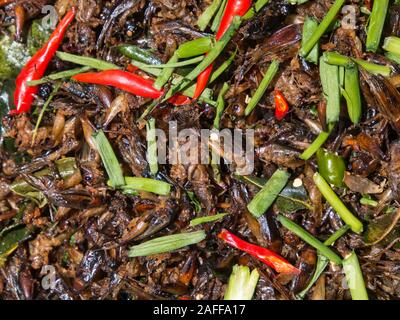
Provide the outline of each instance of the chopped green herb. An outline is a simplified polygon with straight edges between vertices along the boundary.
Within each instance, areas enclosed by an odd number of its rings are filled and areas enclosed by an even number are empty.
[[[353,300],[369,300],[362,272],[357,256],[354,251],[350,255],[343,260],[343,268],[351,295]]]
[[[309,41],[311,37],[317,28],[318,27],[318,23],[314,18],[307,16],[304,22],[303,29],[302,41],[302,45],[308,41]],[[310,52],[305,58],[308,61],[312,62],[316,64],[318,63],[319,53],[319,47],[318,40],[317,42],[314,46]]]
[[[245,115],[248,116],[253,110],[255,108],[267,89],[268,86],[273,79],[277,72],[279,68],[279,62],[275,60],[271,62],[271,63],[261,82],[253,96],[247,106],[245,110]]]
[[[357,233],[361,233],[363,229],[363,225],[360,220],[351,213],[335,193],[329,185],[319,173],[315,173],[313,179],[314,177],[314,182],[324,197],[327,201],[338,214],[342,219],[345,223],[349,225],[353,232]]]
[[[224,296],[224,300],[251,300],[254,294],[259,278],[259,274],[256,268],[250,274],[250,269],[246,266],[234,265],[229,280]]]
[[[198,225],[210,222],[213,222],[221,219],[227,215],[229,214],[227,213],[220,213],[222,214],[217,214],[210,216],[201,217],[191,220],[189,226],[193,227]]]
[[[379,0],[373,2],[373,6],[371,14],[369,18],[368,26],[366,43],[366,47],[367,51],[376,52],[379,46],[382,33],[387,13],[389,4],[389,0]]]
[[[339,67],[334,65],[327,64],[321,56],[320,63],[320,75],[323,91],[326,101],[326,119],[327,123],[334,123],[338,122],[340,113],[340,104],[341,94],[339,78]]]
[[[224,73],[226,69],[230,66],[234,59],[238,50],[236,47],[236,50],[231,54],[229,58],[220,65],[211,75],[209,82],[210,84],[214,82],[220,75]]]
[[[333,128],[333,125],[328,125],[328,132],[322,131],[309,147],[302,153],[299,157],[304,160],[308,160],[317,152],[319,148],[321,148],[328,138]]]
[[[346,69],[345,72],[344,89],[342,93],[345,98],[347,105],[347,109],[350,120],[355,124],[358,124],[361,116],[362,111],[361,102],[361,94],[360,89],[358,68],[356,65],[355,67]]]
[[[323,255],[336,264],[340,264],[342,259],[334,252],[324,244],[317,239],[308,232],[298,225],[289,219],[281,215],[278,215],[277,220],[286,228],[295,234],[299,237],[304,241],[315,248]]]
[[[169,252],[183,248],[187,246],[195,244],[200,242],[206,238],[205,232],[203,230],[194,232],[177,234],[156,238],[140,244],[131,247],[128,256],[133,257],[148,256],[162,253]]]
[[[27,84],[29,86],[35,86],[49,82],[53,80],[57,80],[65,78],[69,78],[75,75],[89,71],[92,67],[85,66],[85,67],[73,69],[55,73],[44,77],[41,79],[32,81],[28,81]]]
[[[250,212],[257,218],[263,215],[266,211],[273,203],[278,195],[286,185],[289,178],[290,174],[283,170],[279,169],[275,171],[275,172],[262,188],[250,202],[247,207]]]
[[[171,189],[171,185],[168,183],[154,179],[138,177],[125,177],[125,185],[120,186],[121,189],[126,190],[133,190],[150,192],[156,194],[166,196],[170,194]]]
[[[219,129],[221,117],[225,108],[225,103],[224,96],[228,90],[229,89],[229,85],[225,82],[223,85],[222,89],[220,91],[218,96],[217,101],[216,115],[214,121],[214,128]]]
[[[218,29],[220,24],[227,5],[227,0],[222,0],[222,4],[220,5],[218,10],[215,16],[211,26],[211,31],[216,32]]]
[[[57,51],[56,56],[61,60],[89,67],[100,70],[108,70],[121,69],[118,66],[108,62],[94,58],[92,58],[84,56],[75,55],[63,52]]]
[[[255,3],[254,7],[255,7],[256,12],[259,12],[263,7],[269,3],[269,0],[257,0]]]
[[[158,171],[158,163],[157,148],[155,120],[156,119],[152,118],[150,119],[149,119],[146,125],[147,131],[147,158],[149,165],[151,174],[155,175]]]
[[[166,67],[168,68],[164,68],[161,73],[157,78],[153,85],[157,90],[161,90],[162,88],[168,81],[171,77],[174,71],[174,67]],[[172,64],[176,63],[179,59],[178,55],[175,52],[170,59],[169,58],[168,64]],[[147,68],[149,67],[147,66],[146,66]],[[153,65],[156,66],[158,65]]]
[[[119,163],[110,143],[104,133],[103,130],[99,130],[99,131],[93,134],[94,139],[99,153],[101,157],[103,164],[110,179],[111,186],[115,188],[125,185],[125,180]]]
[[[200,30],[204,31],[217,11],[220,7],[222,2],[222,0],[213,0],[213,1],[204,11],[200,16],[198,19],[197,24],[198,25]]]

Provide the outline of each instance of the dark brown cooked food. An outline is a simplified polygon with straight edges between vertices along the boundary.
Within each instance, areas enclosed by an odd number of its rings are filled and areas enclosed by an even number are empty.
[[[298,295],[310,282],[317,264],[317,250],[283,226],[277,219],[278,213],[295,222],[322,242],[345,224],[321,194],[313,179],[314,173],[321,169],[316,154],[304,161],[300,156],[329,125],[326,121],[327,106],[320,79],[319,66],[299,56],[304,20],[309,16],[321,22],[334,1],[327,0],[291,1],[271,0],[253,18],[244,21],[215,63],[214,70],[237,50],[233,63],[219,78],[208,86],[213,92],[212,100],[216,100],[224,82],[229,84],[219,129],[255,129],[255,170],[249,177],[238,177],[230,165],[222,163],[216,173],[215,166],[195,163],[160,164],[157,176],[151,176],[147,155],[146,120],[151,117],[156,120],[157,127],[168,131],[168,123],[175,120],[179,130],[190,129],[195,137],[203,129],[212,129],[217,109],[211,104],[193,98],[188,105],[176,106],[168,101],[159,103],[144,120],[138,121],[152,101],[109,86],[80,83],[66,79],[50,81],[41,85],[30,112],[13,116],[7,115],[7,93],[16,75],[1,80],[0,215],[0,299],[223,299],[232,269],[235,264],[256,268],[260,276],[252,299],[269,300],[299,299]],[[382,50],[372,53],[366,50],[366,26],[371,3],[353,0],[344,2],[354,8],[356,29],[347,29],[334,24],[319,40],[321,53],[329,51],[390,67],[390,76],[375,75],[361,68],[359,74],[362,109],[359,124],[352,124],[346,110],[346,101],[342,98],[339,119],[322,148],[343,158],[345,167],[338,185],[330,184],[344,204],[365,225],[362,234],[348,231],[330,247],[341,259],[356,251],[369,299],[400,300],[400,242],[399,205],[400,157],[399,122],[400,118],[399,65],[387,58]],[[26,1],[20,0],[0,6],[0,44],[5,47],[5,37],[17,45],[26,46],[33,23],[43,17],[41,7],[53,4],[60,18],[74,5],[77,9],[75,19],[69,27],[59,51],[100,59],[116,65],[125,70],[132,70],[131,61],[115,48],[120,45],[135,45],[147,51],[166,64],[179,45],[187,41],[214,34],[208,27],[202,32],[196,22],[212,0],[88,0]],[[133,194],[107,185],[109,178],[91,134],[102,129],[109,140],[125,176],[154,178],[172,185],[171,194],[163,195],[142,191]],[[281,274],[254,257],[228,245],[217,236],[225,228],[242,239],[275,252],[301,271],[298,275]],[[351,295],[341,266],[330,262],[303,299],[350,300]],[[139,257],[127,256],[131,247],[159,237],[204,229],[207,237],[202,241],[174,251]],[[279,169],[290,173],[289,182],[270,208],[257,219],[246,207],[260,189],[257,183],[264,183]],[[279,60],[279,70],[254,110],[245,117],[245,109],[271,63]],[[382,38],[400,35],[399,6],[390,3]],[[274,98],[278,89],[289,104],[289,111],[281,121],[276,118]],[[80,67],[54,56],[45,75]],[[221,219],[191,227],[190,222],[195,218],[211,216],[220,213],[228,213]],[[35,130],[39,114],[56,85],[60,86]],[[53,288],[46,287],[41,280],[53,268],[56,278]],[[133,70],[139,76],[150,76],[145,71]],[[0,58],[0,71],[8,64]]]

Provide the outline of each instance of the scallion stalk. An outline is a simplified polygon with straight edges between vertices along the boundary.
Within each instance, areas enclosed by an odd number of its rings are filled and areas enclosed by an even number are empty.
[[[355,124],[358,124],[362,113],[361,98],[359,79],[358,67],[356,66],[352,68],[347,68],[345,71],[345,75],[343,95],[347,103],[347,109],[350,120]]]
[[[335,193],[329,185],[319,173],[315,173],[313,178],[316,185],[319,190],[327,201],[338,214],[347,225],[349,225],[352,231],[359,234],[363,231],[363,225],[360,220],[351,213]]]
[[[366,47],[367,51],[376,52],[379,46],[382,33],[387,13],[389,4],[389,0],[377,0],[373,2],[373,6],[371,14],[369,18],[368,30],[367,31]]]
[[[69,78],[75,75],[89,71],[92,67],[85,66],[85,67],[68,70],[55,73],[49,75],[44,77],[43,78],[38,80],[28,81],[27,84],[29,86],[35,86],[50,82],[51,81],[57,80],[65,78]]]
[[[174,67],[167,67],[169,68],[164,68],[161,73],[157,78],[153,85],[154,88],[158,90],[161,90],[162,88],[168,81],[172,75],[174,71]],[[168,62],[168,64],[173,64],[177,62],[179,58],[177,54],[175,52]]]
[[[269,0],[257,0],[255,3],[254,7],[255,7],[256,12],[259,12],[263,7],[269,3]]]
[[[211,26],[211,31],[216,32],[218,29],[222,19],[224,13],[226,8],[227,0],[223,0],[221,5],[220,5],[218,10],[215,16]]]
[[[179,58],[183,59],[197,56],[202,55],[210,51],[213,46],[214,41],[213,38],[209,37],[201,37],[181,44],[178,48],[176,52]]]
[[[309,41],[311,37],[317,28],[318,27],[318,23],[315,19],[308,16],[307,16],[304,22],[303,28],[302,41],[302,45],[303,45],[308,41]],[[319,47],[318,40],[317,42],[314,46],[310,52],[305,58],[308,61],[312,62],[316,64],[318,63],[319,55]]]
[[[149,119],[146,125],[147,133],[147,160],[149,164],[151,174],[155,175],[158,171],[158,165],[157,148],[155,120],[156,119],[152,118],[150,119]]]
[[[174,251],[196,243],[200,242],[206,238],[206,233],[202,230],[200,231],[185,233],[177,234],[156,238],[140,244],[131,247],[128,256],[131,257],[149,256],[151,255]]]
[[[328,127],[329,131],[328,132],[322,131],[313,142],[299,157],[304,160],[308,160],[309,159],[317,152],[319,148],[321,148],[328,138],[333,128],[333,125],[329,124]]]
[[[299,52],[300,56],[305,57],[310,53],[313,48],[332,23],[339,12],[345,1],[346,0],[336,0],[329,10],[324,18],[318,26],[308,41],[303,44]]]
[[[289,219],[281,215],[278,215],[277,220],[286,228],[295,234],[299,237],[304,241],[315,248],[323,255],[336,264],[340,264],[342,260],[339,256],[328,247],[321,242],[300,226],[295,223]]]
[[[224,296],[224,300],[251,300],[254,294],[259,278],[259,274],[256,268],[250,273],[249,267],[245,266],[235,265],[232,270],[226,290]]]
[[[366,61],[361,59],[358,59],[354,58],[353,60],[361,67],[365,69],[367,71],[375,75],[381,75],[386,77],[390,76],[391,72],[391,70],[389,66],[385,66],[372,63]]]
[[[224,96],[228,90],[230,88],[229,87],[228,83],[225,82],[218,95],[217,102],[216,115],[214,121],[214,127],[215,129],[219,129],[220,125],[220,121],[224,110],[225,108],[225,103]]]
[[[159,69],[172,68],[176,68],[189,65],[195,64],[203,60],[204,58],[204,56],[200,56],[194,58],[178,62],[168,62],[167,64],[158,64],[150,65],[152,64],[146,65],[144,66],[147,68],[154,68]],[[173,59],[169,60],[171,61]]]
[[[213,1],[204,11],[200,16],[197,21],[197,25],[198,25],[200,30],[203,31],[204,31],[219,8],[220,8],[222,0],[213,0]]]
[[[255,108],[267,89],[268,85],[270,84],[274,77],[277,73],[279,68],[279,62],[275,60],[271,62],[271,63],[261,82],[253,96],[249,102],[245,110],[245,115],[248,116],[253,110]]]
[[[384,43],[382,47],[384,50],[395,54],[398,55],[400,55],[400,37],[390,36],[384,39]]]
[[[395,54],[390,52],[386,52],[385,54],[386,58],[387,58],[392,61],[398,64],[400,64],[400,55]]]
[[[338,122],[340,113],[340,105],[341,93],[339,79],[339,70],[338,66],[327,64],[322,56],[320,59],[320,75],[323,91],[326,101],[326,120],[328,124]]]
[[[121,186],[121,189],[126,189],[149,192],[160,195],[167,196],[170,194],[171,188],[170,184],[163,181],[148,178],[136,177],[125,177],[125,185]]]
[[[191,220],[189,226],[192,227],[202,224],[216,221],[221,219],[227,215],[229,214],[227,213],[219,213],[221,214],[216,214],[214,215],[201,217]]]
[[[101,157],[103,164],[110,179],[110,185],[114,188],[120,187],[125,185],[125,180],[119,163],[110,143],[102,130],[100,130],[92,135],[97,146],[97,150]]]
[[[265,184],[262,189],[258,192],[248,205],[247,207],[250,212],[257,218],[263,215],[266,211],[273,203],[279,194],[286,185],[289,178],[290,174],[284,170],[278,169],[274,173],[271,177]]]
[[[209,82],[210,84],[214,82],[220,75],[224,73],[226,69],[230,66],[234,59],[237,53],[238,49],[236,47],[236,50],[231,54],[229,58],[222,63],[211,75]]]
[[[343,260],[343,269],[345,274],[352,298],[352,300],[369,300],[362,272],[357,256],[354,251],[350,255]]]
[[[67,53],[58,51],[57,50],[56,55],[61,60],[73,63],[90,67],[95,69],[102,70],[108,70],[121,69],[120,67],[111,63],[101,60],[94,58],[84,56],[80,56]]]
[[[319,278],[327,266],[329,262],[329,259],[322,255],[318,254],[318,256],[315,270],[313,276],[309,282],[306,288],[295,296],[299,299],[303,299],[307,293]],[[327,239],[324,243],[324,245],[329,246],[331,245],[337,240],[341,237],[349,230],[349,225],[345,225],[339,229]]]

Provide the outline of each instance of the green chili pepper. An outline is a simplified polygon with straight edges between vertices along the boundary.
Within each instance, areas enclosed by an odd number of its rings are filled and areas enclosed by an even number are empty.
[[[343,182],[344,174],[346,168],[345,163],[342,157],[326,150],[321,148],[317,152],[317,160],[319,172],[324,178],[327,182],[337,187],[343,186]]]
[[[210,37],[201,37],[203,38],[198,38],[181,44],[177,50],[177,54],[179,58],[189,58],[201,55],[206,53],[210,51],[213,45],[213,39]]]
[[[117,47],[117,49],[120,53],[129,58],[146,64],[161,64],[162,62],[161,60],[156,57],[147,50],[141,48],[135,45],[121,45]]]

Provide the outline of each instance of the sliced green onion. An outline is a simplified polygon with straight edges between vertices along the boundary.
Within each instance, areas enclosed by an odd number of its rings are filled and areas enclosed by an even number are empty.
[[[210,51],[213,46],[214,42],[213,38],[209,37],[201,37],[181,44],[178,48],[176,52],[179,58],[190,58],[195,56],[202,55]]]
[[[121,45],[117,47],[118,51],[125,56],[136,61],[138,61],[145,64],[160,64],[162,63],[160,59],[156,57],[147,50],[141,48],[135,45]]]
[[[59,82],[54,88],[53,90],[44,104],[38,117],[34,130],[32,137],[32,146],[34,143],[37,135],[38,129],[39,127],[45,112],[46,112],[47,108],[53,99],[55,95],[58,91],[61,85],[61,82]]]
[[[120,187],[125,185],[125,180],[119,163],[110,143],[102,130],[100,130],[92,135],[97,147],[97,149],[101,157],[103,164],[110,179],[110,184],[113,188]]]
[[[268,86],[273,79],[277,72],[279,68],[279,62],[275,60],[271,62],[271,63],[261,82],[253,96],[249,102],[245,110],[245,115],[248,116],[253,110],[257,105],[260,100],[264,94]]]
[[[89,71],[92,67],[85,66],[85,67],[68,70],[56,73],[46,76],[41,79],[37,80],[29,81],[27,83],[28,86],[35,86],[39,85],[55,80],[57,80],[65,78],[69,78],[75,75]]]
[[[183,81],[179,82],[171,88],[164,99],[164,101],[168,100],[170,97],[178,91],[182,91],[190,82],[196,79],[198,75],[199,75],[211,64],[215,61],[224,49],[232,37],[235,31],[240,25],[241,21],[239,17],[235,16],[229,28],[222,37],[215,45],[206,56],[189,74],[184,77]]]
[[[398,64],[400,64],[400,55],[395,54],[390,52],[386,52],[385,55],[388,59]]]
[[[214,121],[214,128],[219,129],[221,117],[225,108],[225,103],[224,96],[228,90],[229,89],[229,85],[225,82],[223,85],[222,89],[220,91],[218,96],[217,101],[216,115]]]
[[[329,10],[324,18],[318,26],[308,41],[303,44],[299,52],[300,56],[305,57],[310,53],[313,48],[332,23],[339,12],[345,1],[346,0],[336,0]]]
[[[360,199],[360,204],[364,205],[373,206],[371,207],[376,207],[378,206],[378,202],[368,197],[365,196]]]
[[[269,0],[257,0],[255,4],[255,8],[256,12],[259,12],[263,7],[269,3]]]
[[[384,39],[384,43],[382,47],[384,50],[395,54],[398,55],[400,55],[400,38],[393,36],[389,36]]]
[[[211,27],[210,27],[213,32],[216,32],[218,29],[220,24],[227,5],[227,0],[223,0],[221,5],[220,5],[216,15],[215,16],[213,21]]]
[[[350,68],[354,67],[354,62],[360,66],[367,71],[375,75],[390,76],[391,70],[389,66],[385,66],[376,64],[360,59],[347,57],[336,52],[325,52],[323,55],[323,60],[327,63],[333,65],[342,66],[346,68]]]
[[[286,185],[289,178],[290,174],[284,170],[278,169],[274,173],[271,177],[265,184],[263,187],[250,202],[247,207],[248,209],[254,216],[258,218],[263,215],[266,211],[273,203],[279,194]]]
[[[316,185],[319,190],[327,201],[337,213],[346,224],[349,225],[352,231],[359,234],[363,231],[363,225],[360,220],[351,213],[335,193],[329,185],[319,173],[315,173],[313,178]]]
[[[319,278],[327,266],[330,260],[326,258],[326,257],[319,254],[318,255],[315,271],[313,275],[306,288],[295,296],[299,299],[303,299],[307,293]],[[332,245],[335,241],[341,237],[349,230],[349,226],[345,225],[339,229],[327,239],[324,243],[327,247],[328,246]]]
[[[354,251],[350,255],[343,260],[343,269],[345,274],[352,298],[352,300],[369,300],[362,272],[357,256]]]
[[[225,71],[231,64],[233,62],[238,50],[237,47],[234,52],[230,55],[230,57],[221,64],[211,75],[209,82],[210,84],[214,82],[219,76],[225,72]]]
[[[162,88],[168,81],[172,75],[174,71],[174,67],[167,67],[169,68],[164,68],[160,75],[157,78],[153,85],[155,89],[159,90],[163,89]],[[175,52],[172,57],[169,59],[168,64],[173,64],[177,62],[179,58]]]
[[[304,22],[303,28],[302,41],[302,45],[303,45],[308,41],[309,41],[311,37],[317,28],[318,27],[318,23],[314,18],[307,16]],[[312,62],[316,64],[318,63],[319,55],[319,47],[318,40],[317,42],[314,46],[310,52],[305,58],[308,61]]]
[[[153,68],[160,69],[171,68],[175,68],[190,65],[195,64],[203,60],[204,58],[204,56],[200,56],[194,58],[178,62],[169,62],[166,64],[158,64],[150,65],[152,64],[146,65],[144,66],[147,68]],[[171,58],[170,61],[172,60]]]
[[[170,184],[163,181],[148,178],[136,177],[125,177],[125,185],[121,186],[122,189],[126,189],[142,191],[150,192],[156,194],[166,196],[170,195],[171,188]]]
[[[204,11],[200,16],[197,21],[197,25],[198,25],[200,30],[203,31],[205,30],[207,26],[210,22],[213,17],[221,5],[222,0],[213,0],[213,1]]]
[[[75,55],[63,52],[58,51],[57,50],[56,55],[61,60],[73,63],[90,67],[95,69],[102,70],[106,70],[121,69],[119,66],[94,58],[82,56]]]
[[[389,0],[377,0],[379,1],[374,1],[372,11],[369,20],[367,33],[366,46],[367,51],[376,52],[379,46],[382,33],[387,13],[388,10]]]
[[[361,98],[359,79],[358,67],[356,65],[355,67],[346,69],[345,72],[344,89],[342,93],[347,103],[347,109],[349,117],[354,124],[358,124],[362,113]]]
[[[128,256],[131,257],[149,256],[151,255],[174,251],[185,247],[190,245],[195,244],[200,242],[206,238],[206,233],[203,230],[195,232],[177,234],[156,238],[148,241],[131,247]]]
[[[251,300],[254,294],[259,278],[259,274],[256,268],[250,274],[250,269],[246,266],[234,265],[229,280],[224,296],[224,300]]]
[[[331,125],[328,125],[328,132],[322,131],[309,147],[299,156],[301,159],[306,160],[310,159],[318,150],[320,148],[321,148],[328,138],[333,128],[333,125],[329,124]]]
[[[149,119],[146,125],[147,133],[147,160],[149,164],[151,174],[155,175],[158,171],[158,165],[157,148],[156,133],[155,120],[156,119],[153,118]]]
[[[304,241],[315,248],[323,255],[336,264],[340,264],[342,260],[338,255],[325,245],[300,226],[295,223],[289,219],[281,215],[277,215],[277,220],[286,228],[299,237]]]
[[[340,113],[340,105],[341,93],[339,80],[339,70],[338,66],[327,64],[321,56],[320,63],[320,75],[323,91],[326,101],[326,119],[327,123],[334,123],[338,122]]]
[[[215,221],[220,220],[227,215],[229,214],[227,213],[220,213],[222,214],[217,214],[210,216],[201,217],[191,220],[189,226],[192,227],[202,224]]]

